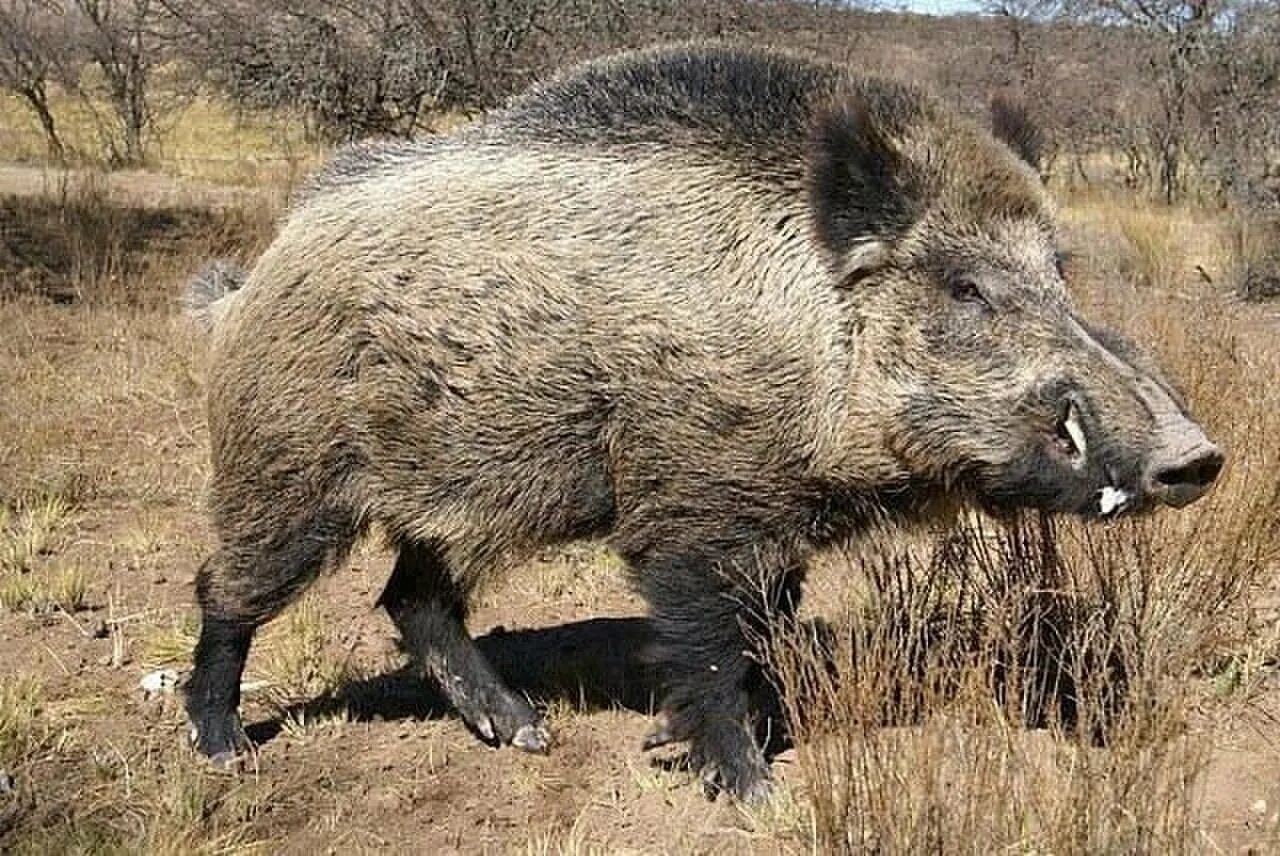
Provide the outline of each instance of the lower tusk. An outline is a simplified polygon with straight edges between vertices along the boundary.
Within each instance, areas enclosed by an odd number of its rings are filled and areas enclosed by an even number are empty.
[[[1131,498],[1127,491],[1110,486],[1106,486],[1099,491],[1099,511],[1104,516],[1112,514],[1121,510],[1128,504]]]

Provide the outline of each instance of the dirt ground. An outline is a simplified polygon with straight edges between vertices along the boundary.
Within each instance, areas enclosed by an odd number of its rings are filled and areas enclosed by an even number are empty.
[[[814,851],[815,839],[794,749],[775,759],[779,795],[764,809],[747,811],[723,799],[710,803],[671,753],[654,759],[639,750],[652,706],[652,685],[639,656],[647,633],[641,602],[627,590],[618,562],[591,544],[547,553],[482,598],[470,626],[501,672],[544,704],[557,741],[550,756],[540,757],[484,746],[405,669],[390,622],[374,605],[393,560],[374,537],[360,547],[348,567],[321,580],[306,599],[258,637],[246,675],[245,720],[259,749],[249,769],[237,775],[211,770],[187,749],[178,693],[143,691],[142,679],[162,669],[186,670],[196,622],[191,582],[213,539],[202,514],[206,438],[201,407],[204,346],[174,311],[119,310],[22,298],[0,302],[0,500],[34,496],[54,506],[14,579],[79,579],[83,592],[20,597],[0,612],[0,679],[8,696],[0,714],[0,758],[17,759],[0,778],[0,851],[274,852],[761,853]],[[1194,853],[1280,852],[1280,688],[1273,662],[1265,657],[1250,665],[1248,699],[1229,708],[1207,704],[1190,726],[1210,751],[1198,785]],[[1256,625],[1274,628],[1280,580],[1249,595]],[[1271,310],[1239,307],[1258,340],[1280,344],[1280,323]],[[843,584],[828,568],[813,583],[819,589]],[[14,504],[14,521],[34,512]]]

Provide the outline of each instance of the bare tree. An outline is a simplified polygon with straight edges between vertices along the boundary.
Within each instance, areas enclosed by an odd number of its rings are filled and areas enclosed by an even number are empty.
[[[999,20],[1008,38],[1008,47],[1004,65],[1015,74],[1015,83],[1024,88],[1031,86],[1039,76],[1044,52],[1041,35],[1044,28],[1062,11],[1062,0],[981,0],[979,7],[981,11]]]
[[[41,125],[50,157],[61,161],[66,153],[50,103],[49,86],[58,77],[58,53],[66,48],[64,23],[56,5],[46,0],[3,0],[0,4],[0,86],[19,96]]]
[[[1173,201],[1183,188],[1183,174],[1189,139],[1193,129],[1196,88],[1210,57],[1214,33],[1222,27],[1231,10],[1228,0],[1071,0],[1067,12],[1093,22],[1131,27],[1141,38],[1135,45],[1143,50],[1154,91],[1154,108],[1148,116],[1147,134],[1157,161],[1157,179],[1160,192],[1166,201]]]
[[[1227,25],[1216,32],[1209,83],[1201,89],[1199,109],[1204,121],[1204,166],[1234,203],[1280,215],[1280,7],[1273,3],[1254,2],[1241,5],[1230,18]]]
[[[119,164],[138,164],[145,159],[147,139],[154,119],[150,97],[150,87],[153,71],[163,60],[160,34],[162,7],[156,0],[66,0],[78,46],[101,74],[112,113],[114,132],[103,136],[111,162]],[[94,106],[88,92],[81,90],[90,106]]]

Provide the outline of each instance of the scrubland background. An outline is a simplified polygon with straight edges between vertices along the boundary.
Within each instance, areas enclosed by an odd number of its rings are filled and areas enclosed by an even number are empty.
[[[969,17],[929,18],[819,2],[520,0],[453,2],[0,0],[0,850],[20,852],[300,852],[304,851],[1062,853],[1269,852],[1280,847],[1280,273],[1280,13],[1275,4],[1222,0],[1002,0]],[[406,671],[389,622],[372,607],[392,559],[375,539],[260,636],[249,663],[245,718],[261,750],[247,774],[213,772],[186,749],[178,695],[141,689],[142,676],[170,668],[182,679],[198,627],[190,581],[212,540],[201,512],[205,477],[204,344],[177,310],[183,278],[210,256],[250,261],[267,244],[297,182],[344,140],[432,134],[464,122],[562,64],[625,46],[706,35],[797,47],[931,86],[969,112],[1031,122],[1065,230],[1070,286],[1085,312],[1153,348],[1229,458],[1212,496],[1183,511],[1096,527],[1030,517],[1002,524],[973,515],[939,531],[886,531],[827,558],[814,570],[805,620],[770,653],[787,693],[796,745],[777,758],[778,797],[761,811],[705,801],[674,753],[655,760],[640,754],[652,690],[637,657],[647,631],[615,559],[591,544],[548,553],[483,599],[471,626],[492,658],[546,708],[560,741],[547,759],[484,748]]]

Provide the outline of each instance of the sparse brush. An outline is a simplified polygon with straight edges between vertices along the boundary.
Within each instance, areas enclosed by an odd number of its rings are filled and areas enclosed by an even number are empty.
[[[1157,523],[1143,521],[1095,528],[1028,515],[1004,525],[973,516],[938,541],[931,554],[887,540],[880,554],[861,563],[871,588],[822,639],[800,624],[775,647],[771,660],[783,690],[812,802],[820,850],[838,852],[971,852],[975,842],[1023,851],[1076,853],[1130,851],[1178,852],[1192,846],[1194,787],[1206,745],[1185,735],[1186,683],[1216,641],[1216,621],[1238,601],[1249,566],[1210,561]]]
[[[28,675],[0,681],[0,769],[13,770],[41,741],[41,735],[44,725],[40,720],[43,687],[39,681]]]
[[[349,656],[336,656],[329,648],[328,624],[314,596],[306,596],[270,627],[262,646],[264,653],[262,670],[272,685],[279,702],[283,706],[297,702],[335,695],[342,686],[357,676]]]

